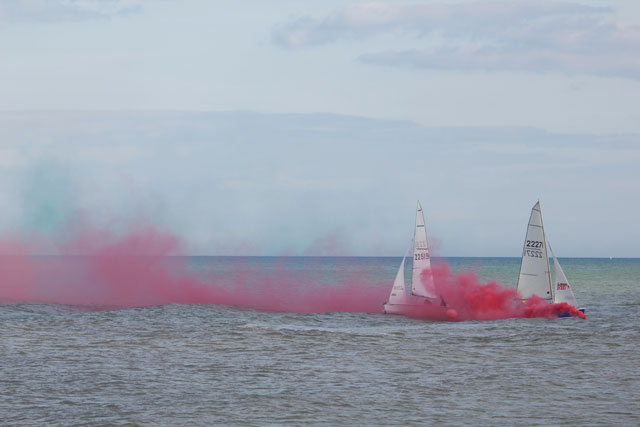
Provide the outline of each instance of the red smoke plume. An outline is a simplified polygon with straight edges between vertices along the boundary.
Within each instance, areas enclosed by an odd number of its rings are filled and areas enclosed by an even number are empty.
[[[282,263],[275,271],[261,272],[243,268],[240,260],[231,276],[212,272],[200,274],[187,267],[185,258],[171,256],[179,254],[179,241],[173,236],[147,227],[119,237],[106,231],[80,232],[60,249],[63,255],[83,253],[88,255],[77,257],[31,257],[28,245],[8,241],[0,242],[0,253],[13,255],[0,255],[0,302],[60,303],[108,308],[124,308],[174,303],[187,304],[218,304],[270,311],[304,313],[343,312],[381,313],[391,287],[391,281],[371,277],[368,272],[345,273],[331,279],[321,279],[309,273],[288,268]],[[408,308],[405,315],[433,320],[486,320],[516,317],[555,317],[557,313],[567,311],[572,315],[584,318],[583,314],[567,304],[548,304],[537,298],[531,298],[523,305],[514,290],[502,288],[495,282],[480,284],[473,273],[453,274],[445,264],[432,269],[437,290],[447,305],[433,304]]]
[[[481,283],[473,272],[452,273],[447,265],[444,263],[431,269],[437,291],[446,303],[447,308],[455,310],[457,315],[452,318],[459,320],[489,320],[520,317],[537,317],[552,318],[563,312],[567,312],[572,316],[585,318],[584,314],[575,308],[565,303],[557,304],[550,304],[536,296],[531,297],[523,304],[515,289],[502,287],[497,282]],[[451,318],[453,313],[449,312],[448,317]]]
[[[144,228],[119,238],[105,231],[79,232],[74,239],[62,246],[61,252],[68,257],[31,257],[27,246],[12,242],[0,243],[0,253],[13,255],[0,255],[0,302],[25,302],[71,304],[111,308],[124,308],[174,303],[189,304],[217,304],[253,308],[268,311],[307,313],[339,311],[379,313],[387,293],[384,283],[371,287],[372,280],[365,274],[346,273],[332,281],[324,281],[304,272],[289,270],[283,265],[274,271],[262,273],[243,268],[240,260],[229,278],[210,272],[203,278],[187,266],[184,258],[171,256],[179,254],[179,241],[171,235],[148,228]],[[80,253],[89,255],[76,256]]]

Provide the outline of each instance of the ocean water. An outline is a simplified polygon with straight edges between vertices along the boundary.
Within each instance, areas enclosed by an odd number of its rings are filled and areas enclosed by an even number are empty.
[[[559,259],[581,305],[587,309],[587,319],[512,319],[492,321],[432,322],[380,314],[342,313],[305,314],[275,313],[206,304],[176,304],[109,310],[74,305],[34,304],[0,304],[0,425],[97,424],[181,425],[263,425],[267,424],[366,425],[458,424],[495,425],[640,425],[640,259]],[[329,282],[346,272],[377,278],[390,286],[399,264],[399,258],[287,258],[283,265]],[[452,270],[474,270],[480,278],[514,286],[518,274],[519,258],[448,258]],[[188,259],[189,268],[203,277],[213,272],[219,277],[228,277],[232,287],[238,258],[193,257]],[[283,266],[282,258],[245,258],[240,261],[249,278]]]

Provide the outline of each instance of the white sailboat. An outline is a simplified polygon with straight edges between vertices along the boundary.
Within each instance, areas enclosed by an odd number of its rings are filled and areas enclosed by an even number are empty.
[[[532,207],[523,249],[521,265],[517,287],[517,291],[524,302],[534,294],[547,301],[555,303],[565,302],[577,308],[577,301],[555,255],[551,249],[554,261],[555,277],[556,286],[553,294],[551,283],[549,261],[546,238],[539,201]],[[584,308],[579,310],[584,312]],[[561,317],[565,315],[560,313]]]
[[[405,314],[408,307],[413,306],[418,306],[426,304],[432,304],[436,297],[435,292],[433,277],[430,271],[431,263],[423,211],[418,200],[416,215],[416,220],[414,232],[411,284],[411,289],[409,292],[405,287],[405,281],[404,274],[406,255],[403,258],[395,278],[388,301],[384,305],[384,312],[387,314]]]
[[[585,309],[578,306],[577,300],[565,275],[550,245],[549,245],[554,263],[555,289],[554,298],[553,303],[560,303],[565,302],[570,305],[577,308],[584,313]],[[560,314],[559,317],[567,317],[570,315],[568,314]]]
[[[539,201],[533,206],[528,224],[522,255],[521,265],[517,287],[517,291],[524,302],[534,294],[550,303],[552,300],[552,292],[550,274],[549,261],[542,217]]]

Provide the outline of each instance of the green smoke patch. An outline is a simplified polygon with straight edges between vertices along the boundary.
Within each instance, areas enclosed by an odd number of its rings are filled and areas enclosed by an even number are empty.
[[[39,233],[54,234],[68,224],[71,214],[75,209],[72,180],[68,169],[58,164],[47,163],[32,166],[27,172],[24,182],[22,206],[22,229],[26,234]]]

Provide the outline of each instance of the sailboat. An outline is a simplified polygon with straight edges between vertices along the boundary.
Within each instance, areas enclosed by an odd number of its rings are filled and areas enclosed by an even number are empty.
[[[524,302],[534,294],[548,302],[565,302],[577,308],[577,302],[555,255],[553,256],[555,269],[556,291],[554,296],[551,283],[549,260],[547,249],[547,244],[539,200],[532,208],[528,224],[522,255],[521,265],[517,287],[517,291]]]
[[[431,263],[423,211],[419,201],[417,205],[414,233],[412,242],[413,250],[411,284],[410,292],[405,287],[405,279],[404,275],[406,255],[403,257],[392,287],[388,301],[384,305],[384,310],[385,314],[406,314],[407,308],[428,304],[433,304],[436,299],[433,277],[430,270]]]
[[[534,294],[548,302],[552,301],[552,291],[550,275],[549,261],[542,217],[539,200],[533,207],[531,213],[528,224],[522,255],[521,265],[517,287],[517,291],[524,302]]]

